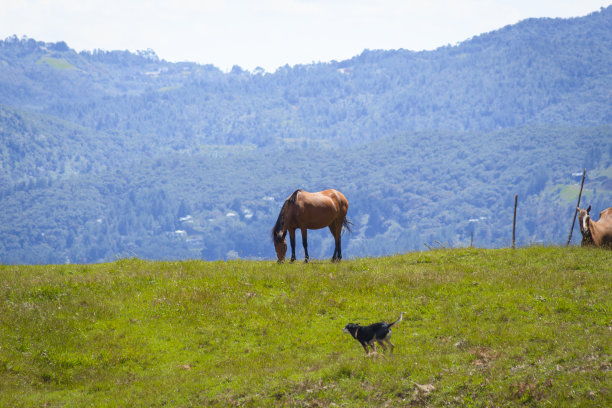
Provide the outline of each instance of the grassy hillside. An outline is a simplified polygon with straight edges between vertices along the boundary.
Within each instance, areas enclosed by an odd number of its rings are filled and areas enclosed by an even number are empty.
[[[282,264],[248,261],[218,262],[148,262],[132,258],[96,265],[0,266],[0,406],[323,406],[547,406],[604,406],[612,403],[610,342],[612,326],[612,251],[571,248],[530,247],[513,251],[476,249],[442,250],[378,258],[357,259],[335,264],[324,262]],[[395,355],[366,357],[357,342],[341,331],[346,323],[396,319],[401,310],[407,313],[394,332]]]

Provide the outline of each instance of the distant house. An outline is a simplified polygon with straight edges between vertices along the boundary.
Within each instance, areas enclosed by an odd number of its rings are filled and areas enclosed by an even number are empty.
[[[193,217],[191,215],[187,215],[184,217],[179,218],[179,221],[182,222],[189,222],[189,223],[193,222]]]
[[[191,238],[186,240],[186,243],[191,246],[196,247],[200,247],[204,245],[203,239],[199,238]]]

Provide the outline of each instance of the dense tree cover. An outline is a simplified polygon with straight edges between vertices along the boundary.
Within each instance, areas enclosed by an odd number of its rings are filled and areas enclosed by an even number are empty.
[[[377,255],[425,248],[424,244],[468,245],[473,234],[475,245],[492,247],[510,244],[513,196],[519,194],[518,244],[563,242],[567,237],[579,179],[573,173],[589,168],[585,196],[597,211],[612,205],[612,63],[612,7],[579,19],[533,19],[430,52],[392,51],[365,51],[351,60],[281,68],[274,73],[249,72],[237,67],[227,74],[212,66],[161,61],[153,52],[102,51],[75,53],[67,44],[12,38],[0,42],[0,206],[0,263],[91,262],[131,256],[150,258],[273,258],[269,233],[284,199],[298,187],[312,191],[332,187],[342,190],[350,201],[349,216],[355,225],[353,234],[344,237],[347,256]],[[313,257],[331,257],[332,237],[327,231],[310,234],[310,252]]]
[[[48,186],[17,189],[2,199],[4,210],[0,216],[3,262],[85,262],[131,256],[159,259],[190,258],[223,259],[236,256],[244,258],[269,258],[275,256],[268,236],[284,199],[297,187],[314,191],[333,186],[343,191],[350,201],[349,215],[354,224],[353,233],[345,236],[345,252],[352,256],[385,254],[425,248],[423,244],[437,241],[452,246],[469,246],[471,233],[477,246],[508,246],[511,240],[513,194],[519,194],[518,244],[558,243],[566,239],[577,193],[578,177],[571,175],[593,159],[592,145],[610,145],[612,126],[597,128],[521,128],[485,133],[422,132],[399,134],[363,146],[322,150],[318,147],[288,148],[267,151],[256,149],[219,156],[214,152],[203,154],[177,154],[103,171],[59,180]],[[608,205],[612,194],[612,148],[599,155],[596,169],[589,173],[585,197],[597,212]],[[333,249],[331,235],[327,230],[310,234],[311,255],[328,258]]]

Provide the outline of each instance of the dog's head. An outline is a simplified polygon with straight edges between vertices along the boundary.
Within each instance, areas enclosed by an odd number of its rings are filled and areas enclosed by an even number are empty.
[[[349,333],[354,337],[356,332],[359,327],[359,325],[354,323],[350,323],[346,325],[343,330],[343,333]]]

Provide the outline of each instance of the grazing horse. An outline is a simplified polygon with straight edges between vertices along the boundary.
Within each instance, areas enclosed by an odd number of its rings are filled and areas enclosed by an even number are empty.
[[[291,262],[295,261],[295,230],[300,228],[302,236],[302,241],[305,253],[305,263],[309,258],[307,244],[307,230],[328,227],[335,239],[335,248],[332,259],[333,262],[342,260],[341,245],[341,234],[343,227],[350,231],[350,224],[346,217],[348,206],[348,201],[342,193],[332,189],[314,193],[298,189],[288,197],[284,203],[272,232],[272,236],[279,264],[283,261],[287,250],[286,237],[287,231],[289,231],[291,247]]]
[[[612,207],[605,210],[600,213],[599,221],[593,221],[590,216],[591,205],[586,210],[578,208],[579,214],[579,224],[582,235],[582,239],[581,246],[593,245],[599,247],[604,247],[612,250]]]

